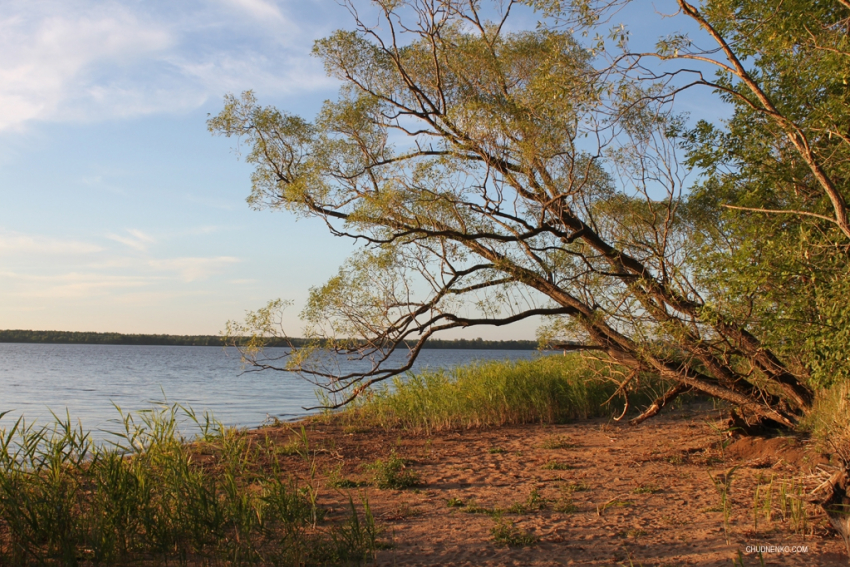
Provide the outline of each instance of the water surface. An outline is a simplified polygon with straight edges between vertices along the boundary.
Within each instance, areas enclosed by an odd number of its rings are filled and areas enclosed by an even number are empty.
[[[51,419],[51,410],[64,417],[66,409],[74,422],[80,421],[86,430],[113,428],[117,414],[113,403],[128,411],[144,409],[166,398],[168,402],[191,406],[198,414],[209,409],[217,419],[228,425],[252,427],[272,418],[291,419],[308,413],[302,408],[316,405],[315,387],[300,377],[286,373],[270,371],[244,373],[236,350],[218,347],[2,343],[0,347],[0,412],[11,410],[0,422],[0,428],[7,427],[22,414],[28,422],[35,420],[41,423]],[[414,367],[414,371],[427,367],[444,368],[479,360],[532,358],[541,355],[535,351],[451,349],[424,349]],[[283,354],[286,349],[268,349],[270,355]],[[343,371],[353,368],[344,364]]]

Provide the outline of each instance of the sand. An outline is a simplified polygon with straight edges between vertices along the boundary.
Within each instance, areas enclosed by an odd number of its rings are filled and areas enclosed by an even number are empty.
[[[600,419],[555,426],[529,425],[423,434],[316,422],[304,423],[320,473],[321,501],[331,508],[330,518],[343,516],[350,492],[356,499],[366,496],[382,529],[382,539],[389,547],[378,552],[377,565],[465,566],[470,565],[552,566],[557,565],[711,566],[750,565],[824,566],[849,564],[844,546],[817,507],[787,498],[783,515],[779,487],[787,494],[812,485],[807,473],[826,461],[800,440],[789,438],[732,440],[721,431],[721,413],[707,409],[684,408],[633,427]],[[395,452],[421,480],[414,489],[392,490],[366,486],[350,489],[334,489],[333,479],[367,484],[373,475],[364,466]],[[513,547],[496,542],[491,531],[500,519],[483,510],[503,509],[502,522],[538,540],[532,545]],[[295,454],[283,459],[289,473],[304,478],[308,464]],[[253,431],[251,435],[292,438],[291,426],[280,425]],[[776,546],[759,556],[751,551],[753,546]],[[723,486],[729,486],[726,512],[720,495]],[[756,488],[759,484],[758,518],[754,520]],[[770,490],[771,518],[766,515],[768,486]],[[806,521],[797,511],[805,505]],[[525,509],[507,510],[519,502]]]

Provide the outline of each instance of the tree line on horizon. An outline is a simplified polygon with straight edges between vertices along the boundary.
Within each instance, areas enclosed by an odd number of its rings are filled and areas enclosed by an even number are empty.
[[[116,333],[24,330],[0,330],[0,343],[84,344],[137,345],[192,346],[215,346],[222,347],[241,344],[247,341],[250,337],[229,337],[213,335],[126,334]],[[425,348],[434,349],[478,349],[501,350],[536,350],[539,342],[530,340],[487,340],[480,338],[473,339],[431,339]],[[304,338],[272,338],[265,343],[266,347],[305,347],[310,341]]]

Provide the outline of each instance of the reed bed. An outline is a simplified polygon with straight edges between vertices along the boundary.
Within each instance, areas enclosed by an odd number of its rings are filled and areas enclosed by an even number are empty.
[[[66,416],[40,428],[18,421],[0,431],[0,565],[279,565],[283,566],[359,564],[374,558],[378,532],[367,501],[349,497],[348,515],[334,522],[326,521],[314,460],[305,434],[295,448],[311,472],[299,480],[284,476],[279,457],[293,454],[293,446],[278,447],[271,440],[255,441],[244,431],[227,428],[207,415],[198,418],[191,410],[174,405],[134,414],[119,413],[119,427],[112,442],[98,445]],[[179,423],[188,421],[198,433],[191,443],[177,430]]]
[[[621,411],[623,401],[616,394],[618,387],[607,367],[577,355],[567,356],[547,356],[534,360],[480,362],[447,370],[429,370],[395,379],[391,385],[371,391],[342,413],[344,419],[392,428],[401,428],[428,432],[453,429],[528,423],[563,423],[578,419],[611,415],[613,411]],[[645,401],[651,397],[658,381],[645,377],[637,391],[631,392],[632,401]]]

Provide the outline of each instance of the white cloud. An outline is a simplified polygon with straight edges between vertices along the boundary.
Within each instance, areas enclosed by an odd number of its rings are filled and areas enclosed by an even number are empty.
[[[39,235],[30,235],[11,232],[7,233],[0,233],[0,255],[17,254],[31,256],[74,256],[92,254],[102,251],[102,247],[90,243],[79,241],[53,238]]]
[[[112,233],[105,235],[110,239],[116,241],[134,249],[141,251],[147,250],[148,245],[155,242],[155,239],[139,230],[133,229],[127,229],[126,232],[130,234],[130,237],[113,234]]]
[[[17,289],[10,294],[20,298],[87,298],[91,299],[117,290],[147,286],[153,283],[149,278],[111,275],[100,273],[83,273],[75,272],[46,276],[8,272],[0,272],[0,278],[17,281],[19,285]]]
[[[145,21],[123,7],[112,4],[100,4],[101,8],[96,10],[94,5],[81,7],[73,3],[21,3],[17,15],[0,20],[0,129],[7,129],[34,119],[47,119],[55,117],[63,103],[77,91],[86,87],[87,73],[97,64],[125,65],[135,60],[162,52],[175,42],[168,30]]]
[[[295,22],[274,3],[267,0],[220,0],[217,4],[188,2],[154,4],[85,0],[32,0],[2,5],[5,16],[0,16],[0,130],[20,129],[32,121],[96,121],[150,114],[181,112],[197,108],[207,100],[251,88],[268,95],[313,90],[334,84],[323,74],[320,64],[309,57],[309,48],[316,33],[328,22],[314,22],[314,28]]]
[[[280,21],[284,19],[279,9],[271,3],[263,0],[223,0],[224,4],[230,5],[246,13],[256,19],[263,21],[273,20]]]
[[[127,229],[128,234],[129,233],[140,241],[150,243],[156,242],[154,238],[139,230],[135,229]]]
[[[213,275],[224,272],[230,266],[241,261],[238,258],[226,256],[205,258],[201,257],[190,257],[167,259],[152,260],[148,263],[156,270],[171,271],[176,272],[183,281],[190,282],[197,280],[205,279]]]

